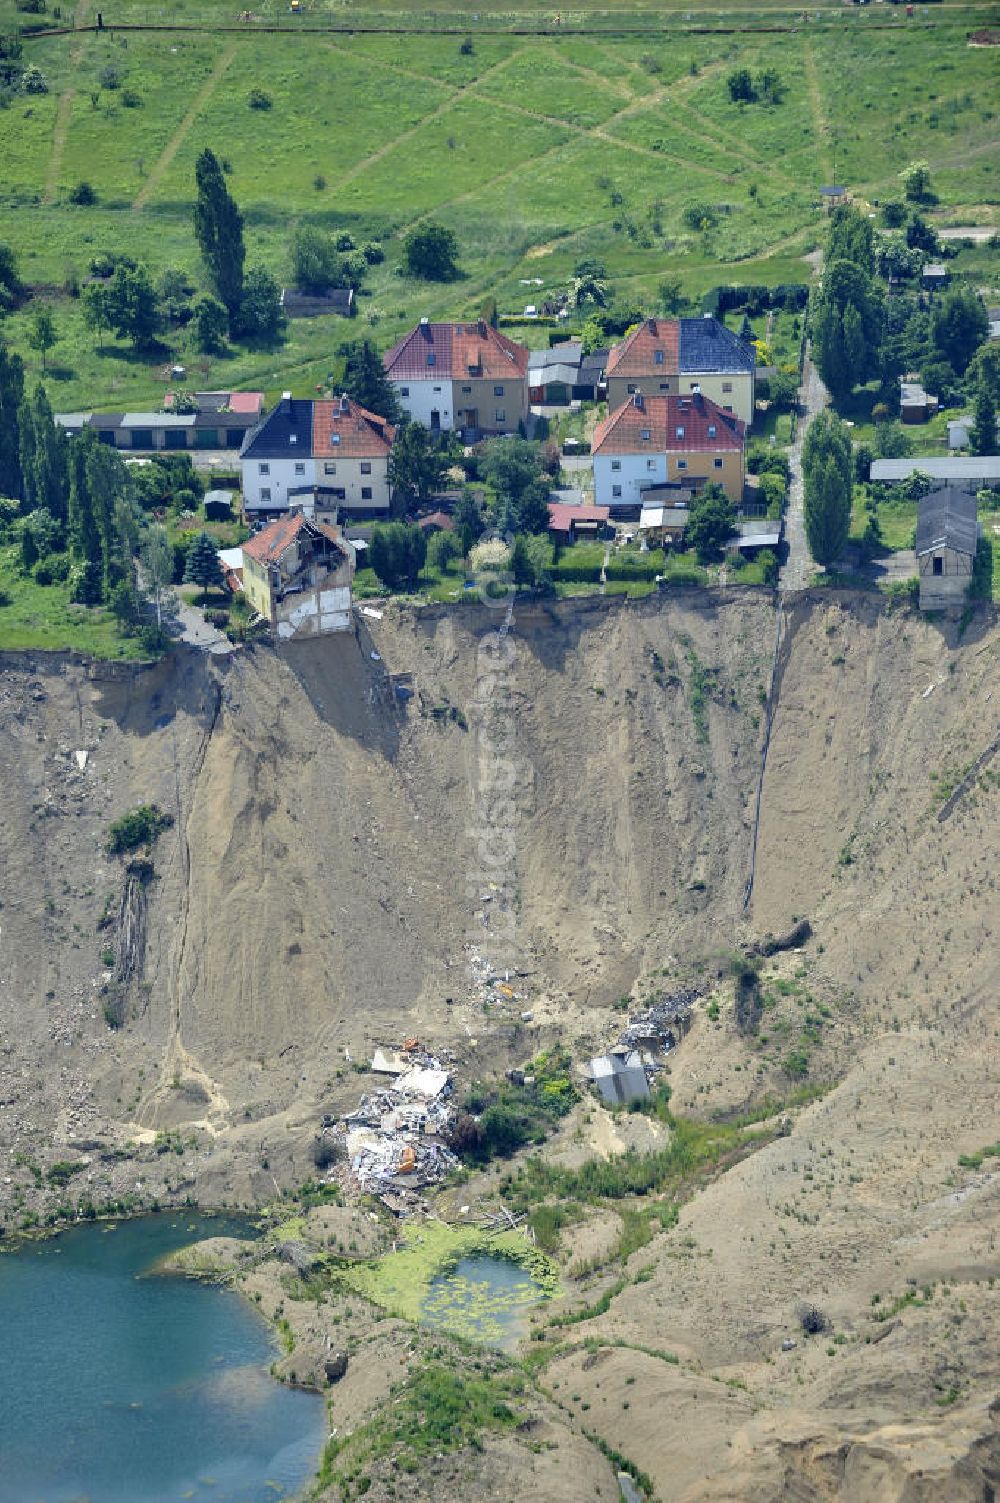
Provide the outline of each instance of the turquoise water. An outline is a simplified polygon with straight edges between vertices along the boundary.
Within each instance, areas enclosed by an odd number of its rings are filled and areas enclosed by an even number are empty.
[[[421,1317],[424,1322],[497,1347],[508,1348],[516,1344],[526,1330],[528,1311],[541,1299],[543,1290],[517,1262],[487,1254],[474,1253],[460,1259],[454,1269],[434,1276],[422,1307]]]
[[[278,1385],[267,1373],[275,1352],[268,1327],[233,1292],[176,1277],[146,1276],[153,1263],[175,1248],[208,1236],[247,1236],[246,1226],[219,1218],[161,1215],[117,1224],[80,1226],[0,1258],[0,1503],[269,1503],[295,1495],[313,1473],[326,1433],[323,1399]]]

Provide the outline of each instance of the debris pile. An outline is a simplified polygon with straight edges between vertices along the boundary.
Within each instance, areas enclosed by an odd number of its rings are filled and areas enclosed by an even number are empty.
[[[354,1180],[361,1189],[380,1198],[394,1211],[411,1208],[418,1200],[418,1191],[441,1180],[460,1163],[446,1142],[453,1115],[451,1074],[438,1058],[421,1049],[416,1040],[407,1040],[399,1055],[377,1049],[372,1067],[395,1077],[392,1083],[366,1094],[354,1111],[335,1123],[324,1120],[323,1135],[341,1149]]]
[[[694,1003],[701,994],[701,988],[689,987],[672,992],[637,1015],[630,1017],[617,1042],[605,1055],[590,1060],[590,1074],[602,1098],[610,1104],[619,1104],[647,1097],[656,1077],[663,1069],[662,1056],[670,1052],[689,1026]]]

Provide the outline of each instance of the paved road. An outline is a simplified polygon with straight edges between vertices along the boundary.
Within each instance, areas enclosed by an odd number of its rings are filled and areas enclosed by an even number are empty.
[[[816,567],[810,555],[805,533],[802,467],[802,443],[811,420],[828,404],[828,393],[808,353],[804,363],[799,395],[800,416],[797,424],[795,440],[790,451],[791,479],[785,532],[789,553],[780,573],[779,588],[783,593],[805,589],[816,573]]]

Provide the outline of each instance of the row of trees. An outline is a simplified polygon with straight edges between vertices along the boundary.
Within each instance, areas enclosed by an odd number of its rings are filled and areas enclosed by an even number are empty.
[[[899,293],[887,301],[880,277],[899,270],[894,259],[886,259],[885,237],[878,236],[870,220],[852,206],[840,206],[832,215],[821,286],[814,300],[811,317],[812,346],[818,368],[836,403],[847,401],[856,386],[878,379],[881,397],[891,412],[898,398],[897,379],[907,370],[919,370],[929,391],[946,399],[965,377],[968,390],[973,391],[978,373],[969,369],[988,335],[988,314],[976,290],[960,282],[936,298],[930,308],[915,294]],[[905,234],[923,249],[935,249],[934,231],[915,215]],[[886,205],[894,223],[901,205]]]

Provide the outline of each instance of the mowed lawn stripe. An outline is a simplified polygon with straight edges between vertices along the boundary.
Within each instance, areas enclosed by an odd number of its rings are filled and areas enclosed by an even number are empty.
[[[54,128],[49,167],[42,202],[46,205],[53,204],[57,192],[63,154],[75,97],[75,90],[71,85],[60,97]],[[73,19],[75,26],[82,27],[88,23],[91,0],[81,0]],[[74,67],[78,66],[83,54],[86,33],[82,33],[80,40],[71,51],[71,61]]]
[[[206,105],[236,56],[238,44],[232,41],[220,55],[209,76],[203,84],[161,155],[149,174],[143,187],[133,200],[132,209],[137,212],[144,207],[161,181],[197,118]]]
[[[449,97],[415,124],[389,141],[355,165],[339,178],[337,186],[340,190],[386,157],[389,153],[405,143],[446,112],[463,96],[467,94],[484,79],[503,68],[518,54],[514,53],[504,58],[489,68],[478,78],[457,88],[450,85],[441,86],[453,89]]]

